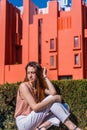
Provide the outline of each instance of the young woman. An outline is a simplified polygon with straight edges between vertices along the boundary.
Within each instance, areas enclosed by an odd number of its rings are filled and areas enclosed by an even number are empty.
[[[20,84],[19,89],[18,87],[17,97],[15,114],[16,122],[17,126],[19,130],[33,130],[37,129],[46,130],[45,126],[47,126],[48,128],[48,124],[46,124],[50,122],[49,126],[57,124],[59,125],[60,121],[66,125],[69,130],[82,130],[76,126],[71,120],[70,122],[69,116],[70,114],[61,103],[62,99],[62,98],[59,94],[58,96],[54,87],[48,78],[46,72],[46,68],[42,69],[42,67],[36,62],[29,62],[26,67],[26,76],[24,82]],[[44,98],[46,93],[46,95],[49,95],[45,98]],[[49,122],[47,122],[48,120]],[[45,125],[44,124],[45,122]]]

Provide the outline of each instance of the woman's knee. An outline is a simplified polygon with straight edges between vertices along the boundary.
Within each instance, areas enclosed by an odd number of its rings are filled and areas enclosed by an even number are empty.
[[[58,102],[56,102],[52,104],[52,107],[56,109],[56,108],[59,109],[57,108],[62,108],[62,104]]]

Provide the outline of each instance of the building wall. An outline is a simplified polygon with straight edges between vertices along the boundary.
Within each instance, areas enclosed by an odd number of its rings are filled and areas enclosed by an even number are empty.
[[[43,15],[43,10],[41,14],[37,14],[33,16],[33,24],[30,24],[30,28],[29,32],[30,34],[29,39],[30,37],[29,42],[29,60],[35,60],[42,64],[42,66],[46,66],[48,69],[48,73],[51,77],[52,74],[53,79],[57,79],[57,64],[53,70],[50,66],[50,57],[51,55],[55,55],[56,58],[57,54],[57,50],[53,51],[54,52],[50,51],[50,39],[55,39],[56,42],[57,38],[57,17],[58,11],[57,13],[58,7],[57,2],[55,1],[51,1],[53,2],[49,2],[48,7],[49,5],[48,13],[44,14]]]
[[[72,47],[73,49],[72,33],[71,20],[72,22],[71,13],[72,12],[60,12],[60,17],[58,17],[58,44],[59,42],[58,47],[58,64],[59,76],[68,75],[72,75],[72,71],[73,59],[72,61],[73,57],[73,52]],[[67,23],[68,21],[68,25]]]
[[[73,0],[72,2],[72,6],[71,11],[67,12],[61,11],[60,13],[60,17],[58,17],[58,26],[59,24],[58,36],[59,42],[58,46],[59,50],[59,61],[58,59],[59,65],[59,77],[62,76],[72,76],[73,79],[80,79],[84,78],[83,69],[83,65],[84,67],[83,62],[83,38],[82,25],[83,27],[82,18],[82,5],[81,1],[75,1]],[[79,45],[76,49],[74,46],[74,38],[76,35],[79,39]],[[79,56],[79,64],[77,65],[76,66],[74,62],[75,58],[75,54],[78,54]],[[78,9],[77,7],[78,4]]]
[[[15,7],[10,4],[5,0],[1,0],[0,3],[0,54],[1,52],[0,59],[0,71],[1,73],[0,78],[0,82],[1,84],[7,82],[11,83],[13,82],[22,81],[24,78],[25,72],[24,68],[27,62],[32,61],[37,61],[43,66],[47,67],[48,73],[49,78],[53,80],[60,79],[70,78],[75,79],[80,79],[87,78],[87,58],[86,60],[87,54],[87,16],[87,8],[85,4],[81,0],[75,1],[77,0],[72,0],[72,6],[70,12],[69,10],[67,11],[59,10],[59,5],[56,0],[54,1],[49,1],[48,4],[47,8],[41,9],[38,8],[35,4],[30,1],[32,0],[27,0],[23,2],[23,14],[21,15],[19,10]]]
[[[1,71],[0,78],[0,83],[3,83],[4,81],[4,75],[5,77],[4,73],[5,69],[4,70],[5,67],[4,62],[5,52],[4,54],[5,50],[5,31],[6,25],[5,27],[6,23],[5,20],[6,22],[6,12],[5,14],[6,10],[6,1],[4,0],[5,1],[0,1],[0,44],[1,42],[0,47],[0,54],[1,52],[0,59],[0,73]],[[4,9],[2,6],[3,3]]]
[[[87,57],[86,59],[87,53],[87,6],[83,6],[85,5],[83,3],[82,10],[84,12],[82,12],[83,26],[83,47],[84,45],[83,50],[83,59],[84,69],[83,67],[84,78],[87,78]]]
[[[20,70],[21,69],[23,65],[20,66],[20,69],[19,70],[19,66],[18,65],[22,64],[22,47],[21,43],[22,33],[22,21],[20,15],[20,11],[5,0],[1,0],[0,5],[0,12],[1,10],[0,15],[0,44],[1,42],[0,47],[0,70],[1,74],[0,77],[0,82],[1,84],[7,82],[16,82],[24,79],[23,78],[22,76],[21,78],[21,73],[20,74],[16,74],[22,71],[20,71]],[[16,64],[16,68],[15,66]],[[22,72],[23,73],[23,70]]]
[[[79,79],[84,78],[83,67],[84,67],[83,60],[83,47],[84,49],[83,44],[83,37],[84,39],[83,34],[83,28],[82,13],[82,1],[80,0],[81,1],[76,1],[76,4],[74,0],[72,3],[72,27],[73,37],[76,36],[80,37],[79,38],[79,47],[78,48],[74,48],[73,46],[73,52],[75,57],[75,54],[79,54],[79,60],[80,58],[79,62],[79,65],[75,66],[75,64],[73,70],[74,79]],[[77,6],[75,5],[78,5],[79,9],[75,7]]]

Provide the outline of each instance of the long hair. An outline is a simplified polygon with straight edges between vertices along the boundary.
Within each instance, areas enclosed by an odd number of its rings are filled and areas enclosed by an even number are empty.
[[[45,79],[44,81],[43,72],[43,67],[42,69],[41,65],[34,61],[32,61],[28,63],[25,68],[26,72],[26,75],[24,81],[28,81],[27,74],[27,69],[29,66],[35,68],[36,70],[37,79],[35,85],[35,86],[37,90],[37,95],[38,101],[41,101],[45,96],[45,94],[44,91],[46,87],[47,89],[47,85]]]

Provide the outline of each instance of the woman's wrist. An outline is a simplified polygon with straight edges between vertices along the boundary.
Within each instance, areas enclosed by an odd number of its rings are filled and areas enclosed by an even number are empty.
[[[46,75],[42,78],[46,79],[48,77]]]

